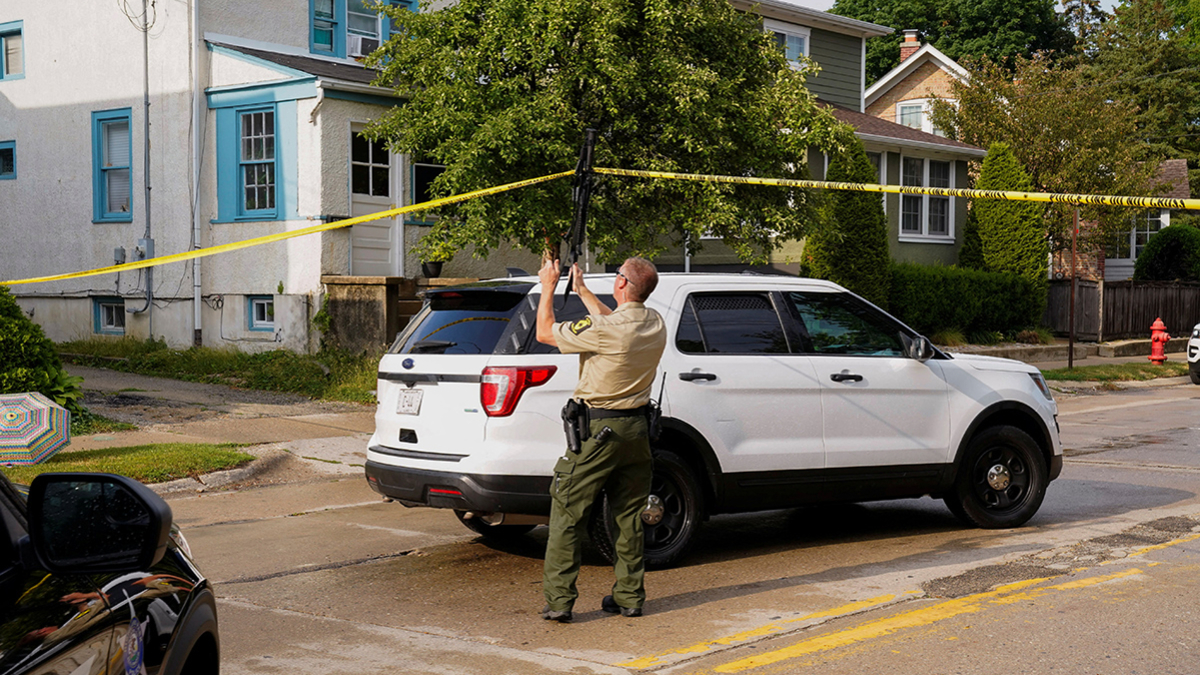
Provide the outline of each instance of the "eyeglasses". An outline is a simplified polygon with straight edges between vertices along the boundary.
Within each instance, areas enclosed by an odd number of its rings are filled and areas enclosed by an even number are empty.
[[[638,285],[628,277],[619,271],[615,273],[617,277],[624,278],[629,285]]]

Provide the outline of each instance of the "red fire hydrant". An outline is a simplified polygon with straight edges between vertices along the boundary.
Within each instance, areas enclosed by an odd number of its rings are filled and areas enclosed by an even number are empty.
[[[1151,327],[1151,353],[1148,358],[1154,365],[1162,365],[1167,358],[1165,352],[1167,342],[1172,338],[1166,331],[1166,327],[1161,318],[1157,318]]]

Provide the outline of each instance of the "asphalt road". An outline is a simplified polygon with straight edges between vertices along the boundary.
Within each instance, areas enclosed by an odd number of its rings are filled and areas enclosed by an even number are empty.
[[[445,512],[384,503],[366,486],[353,454],[365,444],[363,411],[288,413],[287,406],[253,413],[256,435],[268,427],[278,461],[257,478],[218,491],[200,486],[167,496],[202,568],[218,589],[224,673],[629,673],[914,672],[1197,673],[1200,639],[1200,387],[1174,386],[1059,396],[1061,433],[1068,451],[1062,478],[1052,484],[1040,514],[1019,530],[988,531],[963,528],[939,501],[920,499],[718,517],[706,524],[694,552],[682,567],[647,574],[647,616],[631,619],[601,613],[598,603],[611,584],[611,572],[592,554],[585,558],[575,624],[559,625],[539,619],[544,527],[505,547],[486,544]],[[236,437],[237,406],[202,422]],[[192,420],[192,431],[210,428]],[[153,433],[175,432],[165,424]]]

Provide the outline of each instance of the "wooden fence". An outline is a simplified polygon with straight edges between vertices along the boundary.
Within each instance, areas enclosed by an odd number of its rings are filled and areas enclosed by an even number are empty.
[[[1200,321],[1200,282],[1135,282],[1131,281],[1101,282],[1078,280],[1076,284],[1075,329],[1077,340],[1102,341],[1149,337],[1151,324],[1160,317],[1171,334],[1176,337],[1189,335],[1193,326]],[[1067,335],[1069,328],[1070,281],[1051,281],[1044,324],[1057,334]]]

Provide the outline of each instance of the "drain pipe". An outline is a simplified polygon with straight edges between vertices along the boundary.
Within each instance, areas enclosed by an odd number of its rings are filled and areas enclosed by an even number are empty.
[[[151,187],[150,164],[150,123],[149,116],[150,110],[149,87],[149,41],[148,36],[149,28],[148,0],[143,0],[142,26],[143,38],[143,79],[144,83],[143,98],[143,130],[144,138],[143,149],[144,196],[145,206],[145,236],[137,243],[142,259],[154,258],[154,243],[151,237]],[[129,311],[133,314],[147,313],[149,338],[153,341],[153,267],[146,267],[145,271],[146,285],[146,303],[143,308]]]
[[[191,167],[192,173],[192,239],[191,246],[193,250],[201,248],[201,227],[199,215],[200,191],[200,160],[202,149],[203,126],[205,121],[202,105],[205,100],[200,91],[200,87],[199,0],[191,0],[192,16],[191,45],[192,69],[192,94],[193,98]],[[192,260],[193,288],[193,345],[198,347],[203,345],[202,310],[201,258],[197,258]]]

